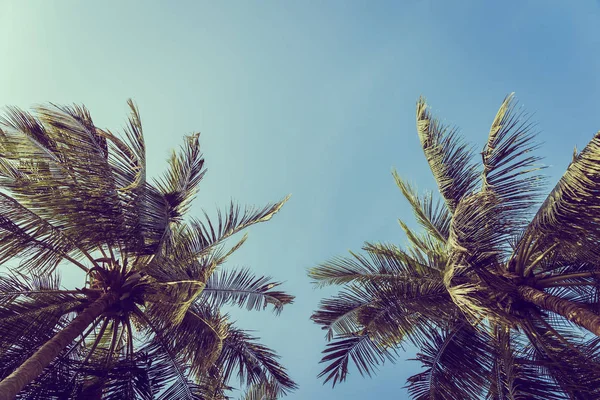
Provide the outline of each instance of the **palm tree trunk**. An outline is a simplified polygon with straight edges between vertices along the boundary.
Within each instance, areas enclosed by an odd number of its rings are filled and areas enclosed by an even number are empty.
[[[534,304],[545,310],[553,312],[562,316],[572,322],[584,328],[600,337],[600,314],[599,316],[583,305],[578,303],[555,296],[529,286],[521,286],[517,289],[523,300]]]
[[[12,400],[28,384],[38,377],[47,366],[74,340],[83,333],[86,328],[111,305],[118,300],[118,294],[113,292],[104,294],[77,316],[66,328],[59,332],[51,339],[43,345],[11,374],[0,382],[0,400]]]

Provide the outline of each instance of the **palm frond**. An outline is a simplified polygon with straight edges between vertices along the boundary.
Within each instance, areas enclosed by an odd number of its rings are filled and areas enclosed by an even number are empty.
[[[448,239],[450,226],[451,216],[445,204],[440,202],[434,205],[433,197],[430,192],[424,196],[420,196],[413,187],[403,180],[398,173],[394,170],[393,175],[397,185],[400,189],[403,195],[410,204],[418,223],[424,228],[429,235],[444,244]]]
[[[221,372],[225,383],[236,374],[242,384],[251,385],[266,382],[271,382],[278,394],[284,394],[297,388],[296,384],[288,375],[284,367],[279,364],[277,360],[278,356],[273,351],[262,345],[256,342],[256,338],[241,330],[230,325],[226,339],[224,340],[221,354],[215,363]]]
[[[425,99],[421,97],[418,101],[416,115],[418,135],[427,160],[438,185],[440,192],[444,198],[450,212],[453,212],[460,200],[467,194],[474,190],[478,182],[479,177],[473,161],[473,152],[458,136],[457,130],[448,128],[442,125],[439,120],[433,117],[429,111]]]
[[[174,326],[168,318],[162,318],[153,314],[152,310],[147,309],[145,319],[152,321],[156,330],[156,334],[169,339],[161,344],[167,346],[170,352],[178,355],[189,368],[191,374],[199,376],[215,363],[222,351],[224,341],[227,336],[227,327],[224,317],[206,307],[200,307],[196,305],[190,306],[181,322]]]
[[[44,273],[52,273],[63,258],[67,258],[83,270],[87,270],[87,267],[69,256],[72,252],[76,258],[82,254],[92,260],[88,252],[72,238],[35,213],[25,207],[16,200],[11,198],[4,193],[0,193],[0,263],[4,263],[18,256],[21,260],[21,267],[27,271],[39,274]]]
[[[490,379],[490,384],[485,399],[495,400],[531,399],[536,400],[557,400],[565,398],[557,389],[551,379],[540,373],[538,365],[526,357],[526,346],[518,332],[512,333],[506,328],[495,325],[493,329],[493,344],[496,350],[494,354],[495,358]]]
[[[378,366],[384,363],[386,359],[394,363],[394,355],[391,349],[379,345],[367,334],[361,335],[346,335],[342,336],[328,344],[326,349],[323,352],[324,355],[320,362],[323,363],[329,363],[318,376],[318,378],[324,377],[324,383],[331,381],[333,387],[336,383],[345,381],[349,372],[349,362],[352,361],[361,375],[366,375],[371,376]]]
[[[269,382],[264,382],[264,383],[252,385],[245,393],[242,400],[278,400],[279,396],[277,389],[276,384]]]
[[[365,330],[375,339],[382,343],[397,346],[407,339],[415,343],[420,342],[421,325],[429,326],[426,317],[430,322],[441,320],[450,315],[456,315],[457,311],[451,301],[440,278],[429,281],[425,280],[411,279],[382,284],[377,282],[348,286],[337,295],[327,299],[322,300],[317,311],[313,313],[311,319],[327,331],[327,339],[331,340],[335,335],[348,335],[357,334]]]
[[[241,307],[245,306],[249,310],[261,310],[266,308],[269,304],[273,306],[273,309],[277,314],[281,312],[284,306],[293,302],[294,297],[287,294],[281,291],[273,289],[282,284],[278,282],[271,282],[269,277],[257,277],[253,275],[249,269],[240,269],[242,270],[224,271],[213,275],[209,278],[200,298],[199,302],[207,302],[212,307],[219,307],[225,304],[233,304]]]
[[[567,394],[571,398],[592,398],[597,397],[600,386],[600,377],[598,363],[598,349],[583,347],[583,342],[573,330],[563,330],[559,327],[553,327],[545,322],[538,316],[532,314],[522,326],[523,332],[530,344],[530,350],[526,356],[530,360],[539,366],[538,373],[554,383],[554,390]]]
[[[63,232],[72,237],[80,236],[82,231],[87,231],[86,235],[78,239],[81,245],[89,247],[100,242],[111,242],[117,237],[123,222],[116,186],[106,158],[106,142],[98,134],[86,109],[82,107],[49,107],[38,107],[36,116],[12,108],[2,122],[5,130],[0,137],[4,166],[10,165],[10,171],[3,180],[3,187],[9,190],[15,198],[27,208],[35,210],[39,216],[54,225],[60,225]]]
[[[9,374],[33,353],[46,341],[53,337],[56,332],[65,326],[70,319],[68,315],[69,311],[82,304],[86,298],[67,291],[63,292],[59,291],[59,279],[55,276],[27,277],[21,274],[15,273],[0,277],[0,295],[2,299],[0,303],[0,376],[4,377]],[[16,288],[19,294],[13,294]]]
[[[288,198],[259,210],[251,208],[244,210],[232,203],[228,212],[224,214],[219,211],[217,215],[217,223],[215,228],[207,214],[205,220],[192,219],[191,224],[182,224],[177,228],[173,230],[169,241],[164,243],[160,253],[155,256],[147,266],[148,273],[162,280],[175,280],[194,279],[206,282],[217,266],[225,262],[227,258],[243,244],[247,237],[244,237],[227,251],[223,251],[223,242],[233,235],[254,224],[267,221],[280,210]]]
[[[217,212],[217,222],[216,226],[212,224],[209,217],[205,214],[206,219],[202,221],[198,219],[193,219],[190,225],[190,241],[191,253],[197,257],[208,253],[218,245],[231,236],[252,225],[270,220],[283,206],[290,196],[288,196],[276,203],[268,205],[261,209],[249,208],[242,210],[242,208],[231,203],[229,209],[226,213]]]
[[[147,361],[146,367],[152,390],[157,395],[161,393],[159,400],[167,400],[173,398],[185,400],[198,400],[211,399],[211,396],[202,396],[205,391],[202,385],[197,384],[191,379],[189,368],[185,363],[181,356],[174,352],[167,338],[163,335],[163,331],[153,325],[141,311],[136,313],[148,327],[148,333],[145,340],[146,344],[137,353],[143,354]],[[207,372],[203,373],[199,379],[202,382],[211,375],[212,367]]]
[[[85,378],[82,379],[84,383],[77,391],[78,398],[93,398],[95,393],[101,393],[102,399],[113,400],[121,399],[126,400],[155,400],[152,384],[148,369],[150,362],[143,353],[139,353],[135,358],[124,358],[108,365],[103,364],[95,365],[91,364],[84,367]]]
[[[436,329],[430,331],[429,340],[425,341],[416,357],[426,370],[409,378],[407,387],[410,395],[416,399],[429,399],[433,398],[448,399],[480,399],[491,369],[494,350],[489,344],[489,340],[485,337],[483,332],[477,331],[465,322],[459,322],[454,325],[440,331]]]
[[[429,273],[436,272],[429,270],[428,266],[415,259],[395,246],[390,245],[366,243],[364,248],[369,256],[365,256],[351,252],[351,257],[337,257],[327,262],[309,270],[309,276],[314,279],[314,283],[319,286],[347,284],[353,282],[378,282],[405,280],[410,278],[425,277]]]
[[[556,245],[553,256],[554,262],[596,262],[599,258],[597,243],[600,238],[600,220],[595,210],[600,206],[600,133],[597,133],[584,149],[575,157],[565,173],[550,193],[527,228],[518,248],[525,247],[532,249],[526,253],[530,258],[520,261],[521,271],[540,254]],[[544,264],[540,263],[534,272],[538,273],[542,272]]]
[[[536,164],[541,158],[530,154],[540,146],[534,143],[535,135],[532,131],[533,124],[528,121],[528,117],[522,112],[516,112],[516,103],[512,94],[505,98],[492,124],[487,143],[482,153],[484,170],[482,176],[482,191],[491,191],[501,198],[501,206],[497,211],[505,214],[503,218],[508,218],[515,232],[522,229],[524,218],[529,216],[530,209],[539,196],[539,190],[544,180],[539,176],[532,173],[540,169]]]
[[[188,210],[190,202],[193,200],[199,184],[205,173],[204,164],[204,159],[200,151],[199,134],[186,137],[185,145],[181,150],[179,154],[173,152],[169,161],[169,168],[163,178],[156,183],[158,187],[165,197],[170,207],[169,215],[171,219],[176,220]]]

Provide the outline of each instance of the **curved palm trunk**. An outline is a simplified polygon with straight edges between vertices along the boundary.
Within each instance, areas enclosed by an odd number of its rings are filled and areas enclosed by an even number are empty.
[[[0,400],[12,400],[28,384],[38,377],[47,366],[78,336],[82,334],[87,327],[111,305],[118,300],[118,295],[112,292],[104,294],[77,316],[66,328],[59,332],[51,339],[44,344],[39,349],[11,374],[0,382]]]
[[[583,305],[549,294],[537,289],[527,286],[520,286],[518,289],[522,299],[536,305],[545,310],[553,312],[560,315],[574,323],[584,328],[600,337],[600,316],[590,310]]]

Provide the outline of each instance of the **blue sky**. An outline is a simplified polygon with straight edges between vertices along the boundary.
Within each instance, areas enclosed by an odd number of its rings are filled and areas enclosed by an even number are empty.
[[[298,298],[279,318],[268,312],[233,312],[241,327],[257,330],[264,343],[277,350],[301,388],[288,399],[325,399],[406,398],[405,378],[419,371],[418,363],[404,360],[415,354],[401,353],[396,365],[386,364],[375,378],[365,380],[356,373],[333,391],[316,379],[325,336],[308,318],[320,299],[333,291],[312,289],[305,270],[329,258],[360,247],[364,240],[406,243],[395,219],[413,220],[390,175],[392,166],[422,189],[436,189],[418,143],[414,121],[414,103],[422,93],[441,117],[461,127],[465,138],[482,147],[490,124],[504,96],[513,91],[538,124],[547,173],[554,183],[569,162],[574,145],[581,149],[600,127],[600,7],[596,1],[523,0],[498,2],[425,0],[383,1],[241,1],[211,2],[189,1],[0,1],[0,104],[27,107],[41,102],[86,103],[98,125],[116,130],[125,124],[126,98],[133,97],[140,107],[145,128],[150,174],[155,176],[164,169],[168,150],[180,145],[182,136],[199,130],[208,168],[193,212],[225,206],[231,198],[243,204],[260,205],[292,193],[292,199],[272,221],[251,229],[248,242],[232,259],[230,265],[250,266],[256,271],[286,282],[284,288]]]

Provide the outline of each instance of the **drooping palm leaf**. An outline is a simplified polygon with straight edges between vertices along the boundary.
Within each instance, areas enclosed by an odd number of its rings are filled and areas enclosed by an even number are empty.
[[[229,326],[227,337],[223,340],[223,346],[221,354],[217,360],[216,364],[220,370],[223,377],[226,382],[236,374],[241,383],[248,385],[259,384],[266,381],[271,382],[279,394],[284,394],[298,387],[294,382],[293,382],[284,369],[277,361],[277,356],[274,352],[262,345],[256,342],[256,338],[241,330]]]
[[[494,350],[484,332],[476,330],[463,320],[442,330],[434,329],[429,331],[428,338],[423,344],[417,357],[425,369],[425,371],[410,377],[407,385],[409,394],[416,399],[478,399],[482,396],[487,380],[486,376],[492,365]]]
[[[366,375],[371,376],[376,370],[378,366],[382,364],[387,360],[393,363],[395,354],[392,349],[388,349],[378,345],[368,334],[356,335],[340,335],[339,339],[330,342],[327,347],[323,352],[324,355],[320,363],[329,363],[318,376],[319,378],[324,377],[324,382],[332,381],[333,387],[337,383],[345,380],[349,372],[349,362],[351,359],[361,375]]]

